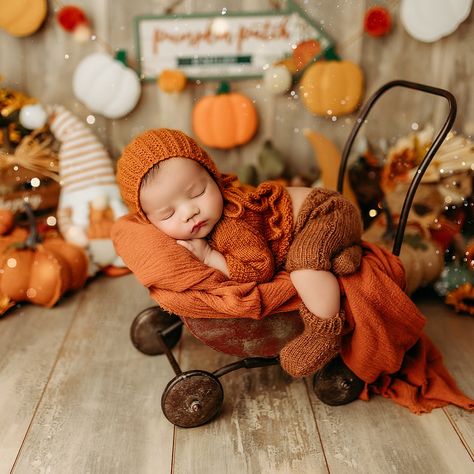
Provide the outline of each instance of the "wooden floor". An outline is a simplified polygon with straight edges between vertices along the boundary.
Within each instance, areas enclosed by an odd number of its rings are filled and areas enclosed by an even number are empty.
[[[223,413],[208,425],[192,429],[174,428],[163,416],[160,406],[161,393],[174,374],[165,357],[146,357],[134,349],[129,339],[129,327],[135,315],[152,302],[131,275],[117,279],[97,278],[80,292],[63,300],[59,306],[51,310],[25,305],[0,320],[0,473],[100,473],[185,473],[338,473],[474,473],[474,416],[453,407],[435,410],[429,415],[417,416],[379,396],[368,402],[358,401],[342,407],[326,407],[312,394],[310,380],[291,380],[277,366],[232,372],[222,378],[225,394]],[[439,302],[425,295],[416,301],[429,318],[428,332],[444,353],[446,362],[462,389],[474,396],[474,319],[456,315]],[[212,371],[235,359],[216,353],[186,333],[175,350],[183,369],[200,368]]]

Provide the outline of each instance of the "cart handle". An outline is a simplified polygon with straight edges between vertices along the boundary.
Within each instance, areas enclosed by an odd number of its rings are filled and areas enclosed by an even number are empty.
[[[445,123],[434,140],[419,166],[407,192],[403,205],[393,245],[392,253],[399,256],[409,212],[417,189],[422,178],[432,159],[448,134],[451,129],[456,117],[457,109],[456,97],[447,90],[404,80],[395,80],[385,84],[376,91],[369,99],[360,112],[349,136],[344,148],[339,169],[337,191],[342,194],[343,190],[344,176],[346,170],[349,154],[357,134],[370,110],[375,103],[387,90],[398,86],[418,90],[443,97],[447,99],[449,106],[449,111]]]

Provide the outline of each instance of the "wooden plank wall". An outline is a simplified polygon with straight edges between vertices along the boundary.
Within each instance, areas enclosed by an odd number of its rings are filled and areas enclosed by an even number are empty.
[[[0,74],[5,77],[2,85],[21,89],[47,104],[61,103],[84,119],[90,112],[74,98],[72,91],[72,74],[80,59],[94,51],[103,50],[104,41],[114,49],[126,48],[133,67],[135,60],[135,46],[133,38],[133,16],[141,14],[162,14],[173,4],[175,13],[216,12],[225,6],[228,10],[249,11],[272,10],[283,4],[283,0],[184,0],[180,2],[176,0],[78,0],[73,3],[82,6],[93,22],[95,32],[100,40],[79,44],[60,28],[54,18],[54,12],[61,2],[49,0],[49,17],[41,30],[28,38],[14,38],[0,31]],[[366,97],[385,82],[397,78],[422,82],[449,89],[457,96],[459,108],[456,130],[474,133],[474,94],[472,90],[474,75],[474,40],[473,15],[461,25],[455,33],[434,43],[427,44],[416,41],[406,33],[398,18],[399,4],[398,0],[378,1],[390,8],[394,19],[393,32],[385,38],[375,39],[362,34],[362,22],[365,10],[375,2],[371,0],[295,0],[298,4],[336,40],[337,50],[341,57],[360,63],[366,78]],[[314,177],[317,170],[313,153],[301,131],[307,127],[325,134],[342,148],[354,119],[352,115],[334,121],[312,116],[299,101],[287,95],[274,98],[264,91],[259,80],[244,80],[232,85],[255,100],[261,119],[261,126],[255,139],[243,147],[226,152],[212,150],[212,154],[223,171],[233,171],[240,163],[254,163],[265,138],[271,138],[278,149],[285,153],[289,167],[295,172]],[[174,96],[163,94],[154,83],[146,83],[138,107],[126,117],[118,120],[108,120],[97,116],[92,127],[116,159],[129,139],[144,129],[163,126],[179,128],[191,134],[191,112],[196,99],[215,90],[216,83],[189,86],[184,93]],[[395,138],[408,132],[412,123],[424,124],[429,121],[440,125],[446,111],[444,100],[412,91],[391,91],[371,115],[366,132],[372,138]]]

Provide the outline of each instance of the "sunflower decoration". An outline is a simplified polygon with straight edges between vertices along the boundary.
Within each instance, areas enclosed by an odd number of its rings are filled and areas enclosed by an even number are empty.
[[[35,103],[35,99],[29,97],[22,92],[7,88],[0,88],[0,146],[4,148],[14,148],[19,144],[22,138],[30,133],[30,130],[28,130],[20,124],[19,115],[21,108],[25,105],[29,105]]]
[[[48,113],[37,100],[20,91],[6,87],[0,87],[0,208],[10,209],[14,212],[21,212],[25,200],[29,201],[35,210],[51,214],[57,206],[60,188],[59,183],[59,166],[57,152],[57,144],[47,125]]]
[[[474,286],[470,283],[465,283],[456,289],[448,293],[445,300],[446,304],[453,306],[456,312],[465,313],[474,316]]]

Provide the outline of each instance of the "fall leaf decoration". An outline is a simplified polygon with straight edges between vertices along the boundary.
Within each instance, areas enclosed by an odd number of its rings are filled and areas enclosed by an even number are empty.
[[[465,283],[456,289],[447,294],[445,300],[446,304],[453,306],[456,312],[466,313],[470,315],[474,315],[474,286],[470,283]]]
[[[87,278],[88,270],[88,257],[81,248],[56,237],[48,237],[42,242],[37,230],[34,215],[29,205],[24,205],[28,217],[30,229],[28,237],[24,240],[15,240],[13,236],[9,238],[8,244],[0,254],[0,295],[16,302],[26,301],[43,306],[50,307],[54,306],[61,296],[69,290],[76,290],[83,286]]]

